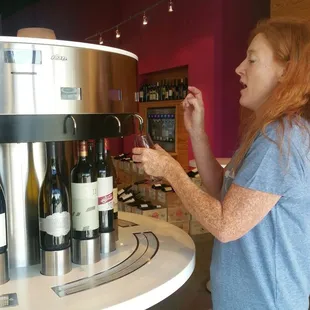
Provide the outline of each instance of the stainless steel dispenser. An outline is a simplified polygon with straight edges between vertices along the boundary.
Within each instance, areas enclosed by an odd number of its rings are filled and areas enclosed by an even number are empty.
[[[10,277],[9,276],[9,270],[8,255],[7,251],[4,253],[0,254],[0,285],[1,285],[9,281]]]
[[[118,69],[120,62],[129,84],[136,86],[137,58],[134,54],[118,49],[90,44],[54,40],[10,37],[0,37],[0,79],[0,172],[7,201],[7,215],[9,262],[11,268],[23,267],[40,263],[40,253],[38,239],[38,218],[37,207],[38,193],[43,180],[46,167],[46,155],[44,141],[58,141],[61,150],[62,170],[69,188],[70,172],[75,162],[75,141],[108,137],[119,137],[134,133],[133,117],[130,123],[127,119],[135,109],[129,110],[129,102],[134,100],[134,91],[119,88],[115,81],[122,75]],[[50,257],[42,257],[42,261],[48,262]],[[122,107],[122,99],[127,103]],[[118,121],[110,115],[117,116]]]

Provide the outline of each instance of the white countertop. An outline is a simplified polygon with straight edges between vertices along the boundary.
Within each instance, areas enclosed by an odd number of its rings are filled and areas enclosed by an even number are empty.
[[[137,55],[125,50],[108,46],[80,42],[51,39],[35,38],[24,37],[4,36],[0,36],[0,42],[5,43],[16,43],[36,45],[47,45],[65,47],[83,48],[88,49],[96,50],[105,52],[109,52],[123,55],[128,56],[137,60],[138,60]]]
[[[102,256],[102,260],[96,264],[85,266],[74,265],[72,271],[63,277],[49,277],[41,275],[39,265],[26,268],[21,268],[11,271],[11,280],[0,287],[0,295],[13,293],[17,294],[18,305],[11,309],[22,310],[100,310],[107,309],[111,310],[132,309],[136,310],[148,308],[169,296],[184,284],[192,274],[195,266],[195,246],[190,236],[180,229],[166,222],[135,214],[119,212],[120,219],[133,222],[139,225],[124,228],[119,227],[119,240],[117,244],[117,250],[106,256]],[[84,291],[76,292],[76,288],[81,288],[81,283],[77,282],[66,285],[64,284],[84,278],[83,283]]]

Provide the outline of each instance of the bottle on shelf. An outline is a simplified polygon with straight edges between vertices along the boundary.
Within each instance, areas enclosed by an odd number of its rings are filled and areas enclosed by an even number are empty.
[[[160,96],[160,100],[163,101],[165,100],[166,94],[166,80],[162,80],[161,85]]]
[[[97,158],[96,162],[97,186],[99,220],[100,244],[101,253],[110,253],[116,249],[115,240],[115,233],[113,225],[114,219],[113,192],[113,178],[111,166],[107,161],[106,152],[106,148],[104,148],[104,144],[103,139],[99,139],[97,143]]]
[[[108,139],[104,139],[104,143],[105,147],[104,147],[106,154],[106,158],[107,162],[111,168],[111,170],[113,178],[113,205],[114,217],[114,221],[113,225],[115,232],[115,239],[117,242],[118,238],[118,179],[115,166],[114,165],[110,152],[110,146],[109,141]]]
[[[145,89],[144,85],[141,85],[139,92],[139,100],[140,102],[144,102],[145,98],[145,94],[144,93]]]
[[[182,78],[165,79],[160,81],[152,84],[142,84],[139,91],[139,101],[142,102],[158,101],[173,100],[180,100],[185,98],[187,94],[188,82],[187,77]]]
[[[1,185],[0,186],[0,285],[1,285],[9,281],[9,274],[7,246],[7,237],[6,216],[6,201],[3,189]]]
[[[185,76],[184,80],[184,84],[182,97],[183,99],[187,96],[188,90],[188,80]]]
[[[84,140],[79,142],[79,157],[77,165],[71,170],[71,184],[72,206],[72,260],[74,263],[84,265],[99,262],[100,257],[99,219],[97,189],[97,179],[95,169],[87,160],[87,142]]]
[[[72,268],[71,261],[71,253],[70,249],[71,243],[71,222],[68,192],[60,174],[56,151],[55,142],[46,142],[47,152],[47,167],[45,177],[41,186],[38,199],[39,211],[39,237],[41,256],[41,273],[48,276],[59,276],[70,272]]]
[[[180,99],[179,90],[179,80],[177,79],[175,79],[174,92],[174,100],[178,100]]]

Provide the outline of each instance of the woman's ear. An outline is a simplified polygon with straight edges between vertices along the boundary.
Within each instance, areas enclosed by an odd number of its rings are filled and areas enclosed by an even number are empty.
[[[282,83],[281,82],[283,81],[286,74],[287,73],[288,63],[284,64],[286,65],[279,65],[278,72],[278,82]]]

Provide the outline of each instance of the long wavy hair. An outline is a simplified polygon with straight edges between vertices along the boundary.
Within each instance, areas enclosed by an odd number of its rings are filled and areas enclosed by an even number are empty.
[[[267,100],[261,105],[256,113],[252,115],[252,119],[248,120],[248,125],[242,137],[239,149],[233,159],[233,166],[235,171],[237,171],[242,161],[258,134],[261,133],[267,138],[266,131],[266,127],[273,122],[277,122],[277,140],[272,142],[275,142],[282,153],[283,132],[291,129],[284,128],[284,121],[290,125],[296,124],[309,134],[309,131],[303,119],[310,121],[310,23],[304,20],[283,18],[278,18],[261,21],[252,32],[250,36],[250,43],[257,34],[263,34],[273,49],[274,59],[285,66],[285,73]]]

